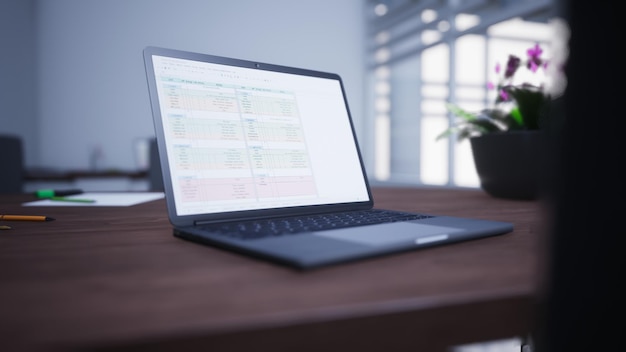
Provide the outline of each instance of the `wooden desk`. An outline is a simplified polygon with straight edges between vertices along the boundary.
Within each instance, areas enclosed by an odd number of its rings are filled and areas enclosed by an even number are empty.
[[[166,216],[165,201],[161,200],[130,207],[22,207],[20,203],[31,199],[27,196],[0,196],[0,213],[44,214],[58,220],[50,222],[8,222],[14,229],[0,231],[0,347],[3,351],[94,350],[169,350],[238,351],[445,351],[447,346],[525,335],[532,327],[535,299],[538,289],[537,270],[543,230],[540,203],[495,199],[478,190],[375,188],[376,207],[512,221],[516,231],[506,235],[371,259],[304,272],[175,238]]]

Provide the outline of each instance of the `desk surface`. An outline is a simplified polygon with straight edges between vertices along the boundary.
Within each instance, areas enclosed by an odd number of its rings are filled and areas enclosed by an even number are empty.
[[[381,257],[304,272],[173,237],[163,200],[127,207],[32,207],[24,208],[19,204],[30,199],[28,195],[0,196],[0,213],[45,215],[58,219],[51,222],[8,222],[14,229],[0,231],[0,344],[6,351],[91,350],[162,350],[183,351],[206,345],[210,351],[246,351],[266,349],[276,351],[310,351],[329,350],[444,351],[446,346],[524,335],[532,326],[538,282],[537,274],[543,229],[541,203],[493,198],[478,190],[374,188],[376,207],[411,211],[509,221],[515,224],[515,231],[505,235]]]

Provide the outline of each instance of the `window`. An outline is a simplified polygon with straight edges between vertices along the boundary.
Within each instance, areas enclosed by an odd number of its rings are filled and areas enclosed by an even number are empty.
[[[480,187],[468,141],[459,143],[453,138],[436,140],[437,135],[445,130],[454,118],[445,107],[445,101],[455,102],[467,110],[479,110],[488,106],[495,98],[486,83],[491,79],[496,62],[505,63],[510,53],[525,55],[526,49],[537,43],[543,45],[545,58],[551,56],[550,50],[562,38],[555,5],[551,1],[541,0],[508,1],[480,0],[421,1],[401,0],[368,0],[367,13],[368,81],[367,123],[373,130],[366,143],[371,148],[364,153],[372,184],[378,183],[454,187]]]

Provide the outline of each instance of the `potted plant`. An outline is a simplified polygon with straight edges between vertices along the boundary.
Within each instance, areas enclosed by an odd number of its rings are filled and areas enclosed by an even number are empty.
[[[546,131],[555,124],[555,116],[551,110],[554,106],[552,95],[548,91],[544,83],[516,83],[515,78],[521,69],[525,69],[534,74],[547,70],[550,63],[541,57],[543,51],[538,44],[527,50],[527,57],[525,61],[514,55],[509,55],[504,71],[498,62],[494,71],[500,76],[497,84],[489,82],[487,88],[496,91],[496,97],[493,106],[477,112],[470,112],[454,104],[446,103],[447,109],[458,118],[457,122],[439,135],[438,140],[456,135],[457,141],[469,139],[476,169],[482,189],[492,196],[513,199],[535,199],[540,196],[543,164],[546,154]]]

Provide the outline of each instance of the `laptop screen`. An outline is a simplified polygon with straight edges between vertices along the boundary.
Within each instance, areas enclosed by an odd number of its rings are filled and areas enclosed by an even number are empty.
[[[149,57],[152,65],[146,65],[157,93],[158,107],[154,110],[160,153],[165,146],[167,158],[162,158],[167,191],[170,186],[177,216],[283,208],[371,201],[340,78],[337,75],[197,54],[186,56],[152,53]]]

